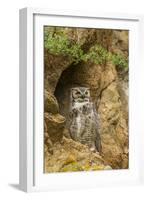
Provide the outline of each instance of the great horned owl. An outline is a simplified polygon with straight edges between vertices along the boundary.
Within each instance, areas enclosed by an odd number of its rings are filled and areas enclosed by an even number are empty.
[[[73,140],[78,141],[89,146],[91,148],[89,149],[95,150],[99,152],[101,151],[101,145],[100,136],[98,130],[98,119],[96,111],[92,102],[91,103],[90,94],[90,89],[85,87],[74,87],[76,88],[71,88],[71,100],[70,117],[71,121],[70,126],[70,133]]]

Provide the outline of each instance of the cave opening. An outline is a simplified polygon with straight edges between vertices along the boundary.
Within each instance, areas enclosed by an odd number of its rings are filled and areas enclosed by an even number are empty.
[[[54,94],[58,102],[59,106],[60,112],[64,117],[68,118],[70,102],[70,89],[74,87],[86,87],[88,86],[85,82],[84,78],[81,77],[82,74],[83,76],[83,66],[79,64],[75,65],[71,64],[68,68],[63,71],[60,77],[56,86]]]

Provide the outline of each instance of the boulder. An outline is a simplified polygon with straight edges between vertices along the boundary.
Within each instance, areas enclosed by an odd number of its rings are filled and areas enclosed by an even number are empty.
[[[46,151],[45,155],[45,173],[58,172],[66,172],[81,171],[85,171],[104,170],[108,170],[112,169],[104,160],[98,153],[93,153],[95,152],[90,151],[88,147],[78,142],[76,142],[71,139],[70,139],[63,137],[63,138],[62,142],[54,144],[52,150],[53,150],[53,154],[49,152]]]
[[[63,137],[63,133],[65,125],[65,122],[66,120],[62,115],[58,114],[51,114],[46,112],[44,115],[45,122],[47,127],[48,132],[47,132],[49,136],[50,139],[53,143],[61,141],[62,137]]]
[[[45,112],[49,112],[50,113],[55,114],[59,113],[59,106],[57,101],[54,95],[46,90],[44,92],[44,108]]]

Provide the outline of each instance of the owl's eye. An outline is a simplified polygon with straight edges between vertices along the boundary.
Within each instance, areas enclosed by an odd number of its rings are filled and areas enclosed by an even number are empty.
[[[87,91],[85,93],[87,96],[89,92]]]
[[[77,94],[77,95],[81,93],[78,91],[77,90],[75,94]]]

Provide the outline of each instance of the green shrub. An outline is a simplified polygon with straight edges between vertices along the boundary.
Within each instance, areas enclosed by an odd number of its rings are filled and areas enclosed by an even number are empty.
[[[65,31],[61,30],[56,31],[52,28],[53,29],[45,29],[44,40],[44,45],[47,50],[51,53],[55,55],[61,55],[70,57],[75,65],[81,61],[87,62],[88,61],[93,63],[102,65],[109,61],[110,62],[112,62],[117,67],[124,68],[128,67],[128,60],[126,59],[122,56],[118,54],[112,54],[112,53],[108,51],[100,45],[98,44],[96,44],[90,48],[90,50],[86,53],[84,53],[81,47],[81,45],[70,40],[64,32]]]
[[[112,54],[111,57],[112,63],[118,67],[123,68],[121,67],[126,68],[128,68],[128,60],[126,59],[122,56],[118,54],[114,55],[116,54]]]
[[[97,44],[95,45],[94,46],[90,48],[89,52],[83,56],[83,60],[85,61],[89,61],[94,63],[97,64],[103,64],[108,61],[108,54],[107,50],[106,50],[101,46]]]

